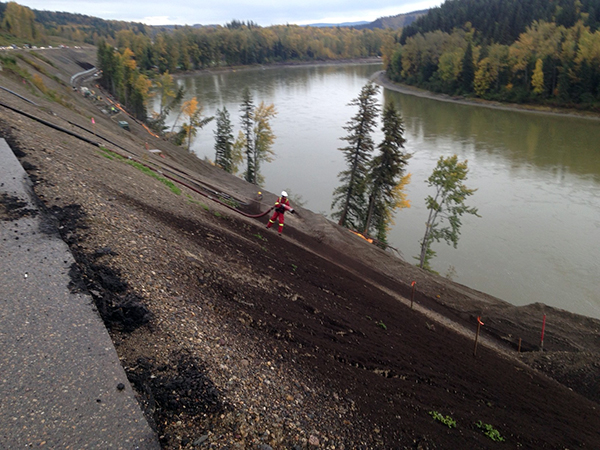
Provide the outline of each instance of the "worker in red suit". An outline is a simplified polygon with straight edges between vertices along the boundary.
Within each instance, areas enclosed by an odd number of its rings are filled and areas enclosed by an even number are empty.
[[[291,208],[288,197],[287,191],[282,191],[281,195],[276,201],[274,206],[275,210],[267,225],[267,228],[271,228],[274,223],[277,218],[279,223],[278,232],[280,236],[283,230],[284,222],[284,214],[287,210],[293,214],[296,212]]]

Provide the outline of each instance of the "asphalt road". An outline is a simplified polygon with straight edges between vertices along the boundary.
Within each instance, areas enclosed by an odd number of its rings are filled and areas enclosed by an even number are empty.
[[[109,336],[88,294],[72,292],[69,286],[73,257],[51,222],[37,207],[30,180],[6,142],[0,139],[0,450],[43,446],[44,448],[159,449],[158,440],[143,415]]]

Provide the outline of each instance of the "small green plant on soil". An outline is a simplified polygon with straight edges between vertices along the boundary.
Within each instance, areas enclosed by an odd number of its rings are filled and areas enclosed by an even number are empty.
[[[252,236],[256,237],[261,240],[265,241],[267,239],[260,234],[261,233],[257,233]]]
[[[114,160],[113,156],[106,152],[99,152],[101,156],[102,156],[110,160]]]
[[[223,216],[217,211],[215,211],[214,214],[216,217],[220,218]]]
[[[155,172],[149,168],[135,161],[126,159],[120,155],[100,145],[100,150],[105,153],[103,155],[110,159],[115,159],[125,161],[130,165],[144,173],[156,179],[168,187],[171,191],[177,195],[181,195],[181,190],[171,181],[159,175]]]
[[[452,428],[456,427],[456,421],[450,416],[444,416],[438,412],[436,411],[430,411],[429,413],[433,418],[434,420],[438,421],[447,426],[450,428]]]
[[[233,208],[237,208],[240,206],[239,202],[235,201],[236,200],[221,197],[220,200],[220,201]]]
[[[193,204],[200,205],[202,204],[191,196],[192,195],[186,194],[186,198],[187,197],[189,202]]]
[[[117,159],[116,158],[117,156],[118,155],[113,152],[102,146],[98,146],[101,151],[101,155],[102,155],[111,160]]]
[[[291,266],[294,272],[296,271],[298,266],[294,264],[291,264]]]
[[[387,326],[382,322],[384,321],[379,321],[377,324],[379,327],[385,330],[387,330]]]
[[[127,163],[132,166],[146,174],[156,179],[168,187],[171,191],[177,195],[181,195],[181,190],[171,181],[159,175],[155,172],[147,167],[137,162],[131,160],[127,160]]]
[[[483,423],[481,420],[476,423],[477,427],[484,432],[484,434],[492,440],[496,442],[504,442],[505,438],[500,435],[499,431],[494,428],[491,424]]]

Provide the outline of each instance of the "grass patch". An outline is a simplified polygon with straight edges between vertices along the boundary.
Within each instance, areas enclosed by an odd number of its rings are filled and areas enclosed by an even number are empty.
[[[53,67],[56,67],[54,63],[50,60],[41,54],[35,51],[30,51],[29,54],[39,59],[49,65]]]
[[[444,416],[438,412],[436,411],[430,411],[429,413],[433,418],[435,420],[449,427],[450,428],[455,428],[457,424],[455,420],[450,416]]]
[[[147,167],[137,162],[131,160],[127,160],[127,163],[132,166],[144,173],[156,179],[168,187],[171,191],[177,195],[181,195],[181,189],[176,186],[173,182],[159,175],[155,172]]]
[[[114,160],[114,158],[113,156],[106,152],[98,152],[100,155],[110,160]]]
[[[486,436],[492,440],[496,442],[504,442],[505,438],[500,435],[499,431],[494,428],[491,424],[489,424],[483,423],[481,420],[476,423],[477,428],[478,428],[483,431]]]
[[[60,95],[54,90],[47,88],[44,83],[41,77],[37,74],[35,74],[31,81],[34,86],[48,99],[52,101],[60,104],[66,107],[70,107],[69,103]]]
[[[234,200],[233,199],[220,197],[219,200],[223,203],[233,208],[238,208],[240,205],[240,203]]]
[[[189,202],[193,204],[201,206],[205,211],[209,211],[209,206],[197,200],[193,199],[193,198],[190,194],[186,194],[187,197]]]
[[[16,57],[17,57],[32,67],[37,71],[42,74],[47,75],[45,70],[38,64],[33,61],[32,61],[24,55],[17,52]]]
[[[255,237],[261,240],[266,241],[266,238],[261,235],[260,233],[257,233],[253,235]]]
[[[102,146],[99,146],[102,155],[112,160],[124,160],[126,159],[122,157],[116,153]]]
[[[22,68],[17,64],[17,60],[12,56],[0,56],[0,62],[2,65],[3,72],[7,72],[12,75],[17,77],[20,80],[25,80],[31,82],[32,78],[31,74],[27,70]]]
[[[102,152],[101,154],[109,159],[115,159],[123,161],[144,173],[156,179],[168,187],[171,191],[177,195],[181,195],[181,189],[176,186],[173,182],[157,174],[156,172],[141,164],[132,160],[127,159],[108,149],[104,147],[100,146],[99,148]]]

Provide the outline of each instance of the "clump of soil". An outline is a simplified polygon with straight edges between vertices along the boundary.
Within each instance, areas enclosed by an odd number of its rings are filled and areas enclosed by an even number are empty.
[[[207,374],[205,363],[191,355],[177,352],[172,355],[167,363],[158,366],[148,359],[140,357],[134,367],[126,367],[126,373],[134,388],[140,395],[147,416],[154,429],[158,432],[160,441],[165,447],[177,439],[166,425],[180,422],[182,417],[188,422],[193,422],[198,436],[203,436],[215,427],[211,422],[225,410],[221,394]],[[181,439],[183,447],[191,443],[191,437],[186,436]]]
[[[37,210],[30,208],[28,203],[16,197],[2,193],[0,196],[0,219],[8,221],[12,221],[27,216],[37,216]]]
[[[105,265],[98,261],[102,256],[115,255],[109,247],[98,249],[90,255],[79,245],[78,233],[89,228],[85,224],[85,215],[80,205],[68,205],[64,207],[53,206],[49,209],[49,213],[57,226],[61,238],[69,245],[76,260],[69,272],[71,279],[70,287],[72,291],[89,293],[92,297],[99,313],[108,329],[116,328],[125,332],[129,332],[150,322],[151,314],[138,296],[131,291],[120,275],[118,271]]]

